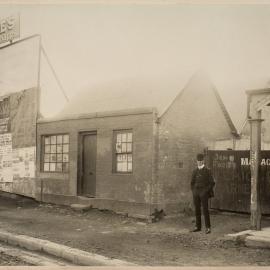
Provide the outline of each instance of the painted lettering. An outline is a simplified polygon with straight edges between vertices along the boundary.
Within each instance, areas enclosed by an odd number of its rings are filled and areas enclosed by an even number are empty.
[[[0,23],[0,34],[1,34],[7,31],[7,25],[6,20],[2,20]]]
[[[0,22],[0,43],[1,43],[13,40],[15,38],[20,36],[20,29],[19,24],[20,26],[19,17],[19,13],[18,15],[10,16],[4,19],[1,19]]]
[[[249,158],[241,158],[241,164],[242,166],[246,165],[250,165]]]
[[[241,158],[241,166],[246,166],[251,165],[251,162],[249,158]],[[261,166],[270,166],[270,158],[262,158],[261,161]]]

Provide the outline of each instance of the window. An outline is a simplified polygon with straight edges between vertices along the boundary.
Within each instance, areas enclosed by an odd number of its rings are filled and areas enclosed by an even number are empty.
[[[132,131],[130,130],[126,130],[124,131],[115,131],[114,134],[114,147],[115,151],[114,166],[114,171],[118,173],[131,173],[132,171],[133,147],[132,143],[133,141]]]
[[[44,172],[66,172],[68,171],[69,163],[69,135],[65,134],[61,135],[47,135],[42,137],[43,141],[42,158],[42,167]]]

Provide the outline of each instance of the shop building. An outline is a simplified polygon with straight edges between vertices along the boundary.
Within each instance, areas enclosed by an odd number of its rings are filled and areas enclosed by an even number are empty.
[[[69,205],[73,203],[90,204],[94,207],[111,210],[135,216],[145,217],[150,215],[155,208],[164,210],[168,214],[189,210],[192,206],[190,190],[190,178],[195,162],[196,153],[204,151],[217,139],[229,139],[236,135],[236,130],[216,89],[204,75],[197,73],[189,81],[182,91],[176,93],[167,106],[160,106],[163,100],[158,97],[158,91],[148,91],[139,94],[132,82],[118,84],[106,89],[95,91],[96,95],[91,94],[91,90],[81,95],[75,101],[70,103],[58,117],[39,119],[37,125],[37,150],[36,189],[35,198],[42,201]]]

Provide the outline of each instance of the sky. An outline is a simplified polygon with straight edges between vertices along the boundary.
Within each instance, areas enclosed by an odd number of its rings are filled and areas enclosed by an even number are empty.
[[[21,38],[40,33],[42,40],[42,44],[67,94],[71,98],[82,90],[96,84],[129,78],[146,79],[168,83],[175,82],[179,84],[179,91],[184,87],[188,80],[197,70],[204,70],[218,90],[236,126],[240,127],[245,117],[246,107],[246,99],[245,90],[250,89],[262,88],[270,86],[270,5],[258,5],[170,4],[113,4],[104,3],[37,5],[0,4],[0,19],[13,14],[20,13]],[[58,109],[65,103],[60,105],[62,98],[60,90],[55,82],[53,87],[45,87],[48,94],[47,105],[42,106],[44,111],[50,112],[52,107],[52,100],[56,101]],[[49,77],[53,78],[44,59],[42,69],[46,74],[41,84],[48,85]]]

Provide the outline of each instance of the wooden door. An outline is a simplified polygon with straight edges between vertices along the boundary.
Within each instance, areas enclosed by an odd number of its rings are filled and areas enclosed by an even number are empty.
[[[96,193],[96,147],[97,149],[96,142],[96,134],[82,134],[81,139],[81,155],[80,162],[81,162],[80,166],[81,170],[80,175],[81,175],[80,179],[81,179],[80,183],[79,192],[81,195],[91,197],[95,197]]]
[[[224,210],[237,211],[237,182],[238,174],[236,162],[234,152],[230,151],[209,151],[209,157],[210,165],[216,185],[215,186],[215,197],[211,201],[211,207],[214,208]]]

